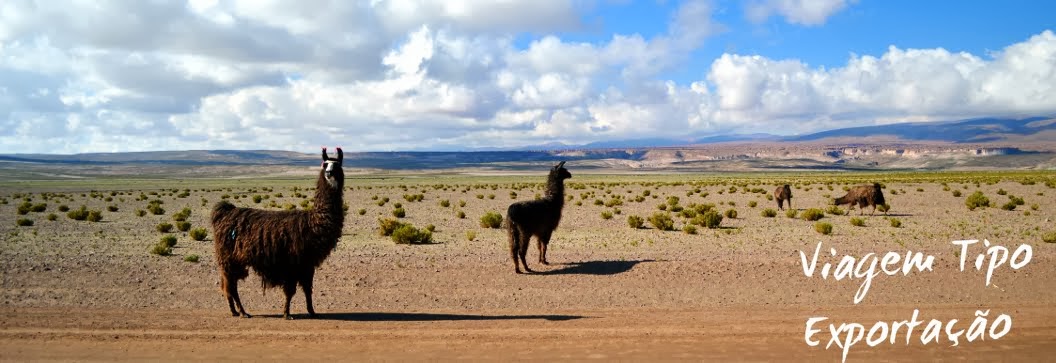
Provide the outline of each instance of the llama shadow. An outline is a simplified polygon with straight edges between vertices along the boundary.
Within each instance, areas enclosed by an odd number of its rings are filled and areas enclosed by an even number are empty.
[[[369,322],[420,322],[443,321],[491,321],[514,320],[532,320],[565,321],[586,318],[578,315],[492,315],[456,314],[410,313],[366,312],[355,312],[353,313],[320,313],[314,318],[309,318],[305,315],[295,316],[300,319],[352,321]],[[281,318],[281,314],[274,316]]]
[[[632,269],[635,265],[645,262],[656,262],[656,260],[648,259],[650,260],[614,261],[592,261],[555,264],[565,266],[558,269],[545,271],[536,271],[535,274],[544,275],[578,274],[583,275],[613,275],[626,272]]]

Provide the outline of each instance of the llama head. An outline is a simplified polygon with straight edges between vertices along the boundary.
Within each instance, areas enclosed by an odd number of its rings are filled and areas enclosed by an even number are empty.
[[[338,157],[335,159],[329,157],[324,146],[322,149],[322,165],[321,163],[322,172],[328,184],[332,187],[339,188],[343,188],[344,176],[342,167],[343,157],[343,151],[339,146],[337,150]]]
[[[572,177],[572,176],[568,170],[564,168],[565,161],[561,161],[552,168],[550,172],[550,176],[555,176],[561,180],[568,179]]]

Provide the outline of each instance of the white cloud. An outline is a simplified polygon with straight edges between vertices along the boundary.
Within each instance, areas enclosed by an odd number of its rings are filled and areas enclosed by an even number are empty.
[[[843,0],[757,0],[747,3],[745,9],[747,17],[753,22],[759,23],[774,15],[783,16],[789,23],[813,26],[824,24],[829,17],[847,7],[849,1]]]
[[[580,27],[581,9],[575,1],[299,1],[219,1],[94,3],[11,0],[0,5],[0,152],[77,152],[176,149],[272,149],[311,150],[321,144],[340,144],[350,151],[475,147],[508,147],[556,142],[575,143],[648,137],[676,137],[731,132],[798,132],[901,118],[926,119],[961,116],[1056,113],[1056,36],[1049,30],[987,56],[892,46],[882,55],[854,55],[841,67],[819,69],[795,60],[726,53],[712,61],[703,78],[686,85],[662,78],[665,71],[680,69],[708,38],[727,29],[711,19],[711,2],[687,1],[671,14],[667,30],[657,35],[615,34],[601,42],[570,41],[555,34]],[[791,22],[814,25],[846,6],[843,2],[807,9],[789,8],[789,2],[759,2]],[[518,46],[515,38],[531,34],[527,45]]]

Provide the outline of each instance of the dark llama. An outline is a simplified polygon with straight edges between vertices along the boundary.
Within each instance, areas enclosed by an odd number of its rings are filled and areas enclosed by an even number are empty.
[[[791,202],[792,194],[790,186],[788,184],[784,184],[784,185],[777,188],[774,192],[774,196],[776,200],[780,210],[784,209],[783,207],[784,201],[788,200],[788,207],[792,210],[792,204]]]
[[[510,254],[515,266],[516,273],[522,273],[520,267],[524,266],[524,271],[530,273],[534,271],[529,268],[525,259],[531,237],[536,236],[539,253],[539,262],[545,265],[549,265],[546,259],[547,247],[553,232],[558,226],[565,201],[564,192],[564,180],[573,177],[563,166],[566,162],[562,161],[550,169],[547,181],[546,195],[541,199],[517,202],[510,205],[507,212],[506,226],[509,237]]]
[[[304,294],[309,317],[316,316],[312,303],[312,284],[315,271],[334,249],[341,234],[344,219],[343,202],[344,175],[342,170],[343,152],[337,147],[337,159],[331,159],[323,147],[321,169],[319,173],[313,207],[309,210],[275,211],[236,207],[227,201],[221,201],[214,206],[211,217],[214,236],[214,246],[220,274],[221,288],[227,298],[232,315],[249,318],[240,300],[237,287],[238,281],[248,277],[248,268],[252,268],[260,277],[264,289],[281,286],[285,295],[284,319],[291,319],[290,310],[291,300],[299,283]]]
[[[875,214],[876,206],[885,204],[885,200],[882,191],[881,185],[878,182],[871,185],[862,185],[851,188],[845,196],[834,199],[834,205],[840,205],[849,204],[851,209],[857,204],[861,215],[866,205],[874,207],[871,215]]]

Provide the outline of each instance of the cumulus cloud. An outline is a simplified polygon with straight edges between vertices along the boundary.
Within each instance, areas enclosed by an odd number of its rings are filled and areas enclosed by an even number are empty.
[[[775,15],[782,16],[788,23],[812,26],[824,24],[829,17],[847,7],[849,1],[845,0],[760,0],[749,2],[745,8],[746,15],[751,22],[760,23]]]
[[[1056,112],[1056,36],[1048,30],[988,55],[949,52],[942,49],[905,49],[893,46],[880,55],[852,55],[842,67],[820,68],[791,59],[773,59],[747,54],[722,54],[705,67],[701,79],[680,82],[664,78],[665,72],[685,67],[695,50],[726,27],[713,20],[710,1],[684,1],[670,15],[666,29],[655,35],[619,34],[594,42],[564,40],[560,34],[582,28],[585,8],[577,1],[240,1],[211,0],[91,3],[12,0],[0,5],[0,153],[37,152],[57,153],[189,149],[280,149],[309,151],[321,144],[341,145],[350,150],[454,149],[470,147],[511,147],[559,142],[572,144],[647,137],[680,137],[735,132],[798,132],[889,120]],[[848,5],[843,2],[812,2],[807,8],[788,1],[760,1],[748,9],[768,16],[779,15],[796,24],[816,25]]]

